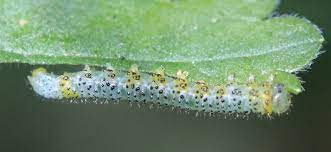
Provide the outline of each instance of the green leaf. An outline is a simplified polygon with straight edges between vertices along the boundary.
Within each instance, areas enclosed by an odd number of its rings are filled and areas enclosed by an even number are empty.
[[[293,16],[283,16],[272,18],[267,18],[277,5],[278,0],[261,0],[257,1],[239,0],[83,0],[66,1],[62,0],[37,0],[33,1],[21,0],[0,0],[0,62],[17,62],[35,64],[86,64],[100,66],[106,66],[110,65],[120,69],[126,69],[133,64],[138,64],[142,71],[151,71],[163,65],[166,69],[168,74],[173,75],[180,69],[189,72],[191,80],[205,80],[213,85],[223,83],[228,76],[234,74],[239,82],[245,82],[251,74],[256,76],[258,81],[265,81],[272,74],[276,76],[276,80],[287,85],[290,91],[298,94],[301,90],[300,81],[291,73],[305,68],[317,55],[324,40],[318,28],[305,19]]]

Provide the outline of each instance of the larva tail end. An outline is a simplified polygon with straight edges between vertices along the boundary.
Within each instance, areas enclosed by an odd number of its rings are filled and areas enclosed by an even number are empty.
[[[39,95],[45,98],[50,99],[61,99],[62,97],[62,96],[59,85],[59,81],[57,77],[57,76],[54,75],[49,73],[48,74],[45,68],[37,68],[31,72],[31,76],[28,76],[28,80],[34,91]]]

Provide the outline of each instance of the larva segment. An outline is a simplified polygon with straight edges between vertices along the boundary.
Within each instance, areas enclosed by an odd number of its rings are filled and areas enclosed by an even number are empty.
[[[264,92],[262,94],[262,98],[264,102],[263,101],[264,106],[265,114],[270,115],[271,115],[272,111],[272,97],[271,90],[272,92],[271,88],[271,84],[269,82],[265,82],[263,85]]]
[[[223,112],[225,109],[225,95],[227,94],[226,90],[227,91],[224,86],[217,86],[216,89],[216,94],[215,98],[216,100],[216,104],[219,110]]]
[[[68,74],[66,73],[64,73],[64,74],[60,76],[60,82],[59,80],[60,88],[60,89],[64,98],[79,98],[79,94],[73,89],[75,88],[72,88],[72,82]]]
[[[188,82],[188,73],[184,71],[178,71],[176,77],[172,77],[166,76],[164,67],[157,68],[153,73],[148,73],[140,72],[137,65],[133,65],[126,72],[122,71],[117,71],[111,67],[101,71],[90,69],[87,65],[82,71],[74,73],[65,73],[61,76],[57,76],[53,74],[47,73],[45,69],[37,69],[32,72],[32,76],[29,76],[29,80],[37,93],[47,98],[55,98],[59,99],[64,98],[101,98],[113,101],[134,101],[140,103],[150,102],[165,105],[170,105],[174,107],[178,107],[183,109],[208,112],[212,113],[216,112],[223,113],[255,113],[263,115],[270,115],[273,113],[284,113],[289,109],[290,103],[290,96],[285,86],[281,84],[268,81],[262,84],[256,82],[254,76],[250,76],[246,83],[242,83],[236,82],[234,75],[229,76],[227,83],[216,86],[209,85],[203,81],[193,82]]]
[[[181,92],[187,92],[188,88],[188,72],[179,70],[177,73],[177,76],[175,80],[175,90]]]
[[[129,88],[134,89],[136,85],[140,83],[141,77],[140,73],[138,69],[138,67],[135,63],[134,65],[132,65],[130,69],[127,72],[127,84]]]
[[[210,95],[210,90],[209,86],[203,81],[201,80],[197,82],[196,81],[194,90],[196,106],[197,107],[199,108],[201,105],[201,110],[204,111],[212,111],[213,105],[213,101]]]

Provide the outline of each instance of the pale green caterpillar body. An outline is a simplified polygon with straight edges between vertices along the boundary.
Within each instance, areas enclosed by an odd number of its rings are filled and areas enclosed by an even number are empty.
[[[176,76],[172,77],[165,75],[165,68],[160,68],[150,73],[140,72],[137,65],[134,65],[126,71],[117,70],[111,67],[101,71],[91,70],[87,65],[83,71],[71,73],[65,73],[62,75],[56,75],[49,73],[43,68],[39,68],[33,71],[31,76],[27,77],[34,91],[39,95],[48,99],[73,99],[87,99],[92,98],[103,99],[115,102],[125,101],[141,103],[150,103],[171,106],[190,111],[231,114],[235,113],[240,114],[254,114],[265,115],[280,114],[288,111],[291,104],[290,99],[291,95],[287,89],[283,84],[270,81],[263,83],[258,83],[252,78],[248,78],[247,83],[238,83],[231,76],[226,84],[215,86],[208,85],[204,81],[188,82],[188,73],[184,71],[178,71]]]

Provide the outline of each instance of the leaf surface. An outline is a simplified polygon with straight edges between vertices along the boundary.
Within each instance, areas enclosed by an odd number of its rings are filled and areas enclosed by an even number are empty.
[[[138,64],[142,71],[152,71],[161,66],[166,67],[168,75],[174,75],[179,69],[188,71],[192,81],[204,80],[212,84],[224,83],[229,75],[235,75],[237,80],[243,82],[251,75],[257,76],[257,80],[264,81],[272,74],[276,75],[278,81],[287,85],[294,94],[301,91],[300,81],[290,72],[295,72],[306,67],[317,55],[324,40],[318,28],[305,19],[293,16],[268,17],[277,6],[277,0],[160,0],[74,0],[70,1],[60,0],[55,1],[51,0],[0,0],[0,62],[16,62],[34,64],[86,64],[100,66],[107,66],[111,65],[119,69],[127,69],[133,64]]]

